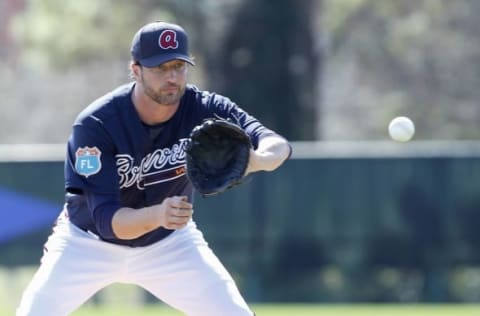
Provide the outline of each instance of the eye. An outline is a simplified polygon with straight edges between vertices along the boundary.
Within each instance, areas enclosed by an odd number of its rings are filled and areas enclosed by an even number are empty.
[[[164,65],[160,65],[155,67],[150,68],[150,70],[154,73],[161,74],[166,72],[167,70],[165,66]]]
[[[174,69],[178,71],[183,70],[185,67],[186,66],[185,63],[178,63],[174,65]]]

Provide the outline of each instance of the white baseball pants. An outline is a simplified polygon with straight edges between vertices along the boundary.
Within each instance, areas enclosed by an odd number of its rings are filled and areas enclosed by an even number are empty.
[[[209,247],[194,222],[189,223],[186,227],[173,233],[164,239],[150,246],[134,248],[112,244],[101,241],[95,236],[78,228],[63,217],[58,223],[45,246],[46,250],[41,261],[41,265],[23,294],[21,302],[17,310],[17,316],[60,316],[67,315],[78,308],[99,290],[113,283],[129,283],[141,286],[167,304],[191,316],[237,316],[253,315],[238,290],[233,279]]]

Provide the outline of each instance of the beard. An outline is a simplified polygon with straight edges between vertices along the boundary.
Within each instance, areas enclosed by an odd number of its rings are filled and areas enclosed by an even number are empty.
[[[142,85],[144,89],[145,94],[151,99],[157,103],[161,105],[165,105],[169,106],[178,104],[184,93],[186,88],[186,84],[180,85],[182,84],[165,84],[164,88],[176,88],[176,91],[171,90],[166,92],[162,91],[162,88],[156,90],[151,86],[144,80],[143,73],[141,79]]]

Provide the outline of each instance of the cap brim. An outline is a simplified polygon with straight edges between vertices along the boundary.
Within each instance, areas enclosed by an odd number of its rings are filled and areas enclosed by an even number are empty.
[[[146,67],[155,67],[161,64],[174,60],[182,60],[192,65],[196,65],[195,64],[191,58],[183,54],[162,54],[164,55],[155,56],[137,61],[143,66]]]

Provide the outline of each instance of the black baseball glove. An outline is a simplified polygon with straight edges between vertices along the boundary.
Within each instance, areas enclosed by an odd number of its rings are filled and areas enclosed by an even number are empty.
[[[252,146],[249,136],[238,126],[230,121],[219,119],[207,119],[202,124],[195,127],[190,134],[190,139],[187,145],[186,150],[187,175],[190,180],[197,191],[204,196],[215,195],[241,183],[246,171],[249,161],[250,149]]]

